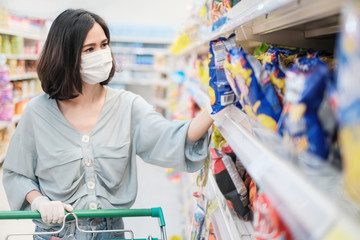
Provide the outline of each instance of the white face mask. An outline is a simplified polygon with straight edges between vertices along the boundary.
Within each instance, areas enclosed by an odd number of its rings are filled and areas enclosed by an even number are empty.
[[[92,53],[86,54],[81,56],[81,62],[80,71],[82,79],[85,82],[92,85],[99,83],[108,79],[110,72],[112,68],[112,57],[111,52],[109,47],[105,49],[96,51]]]

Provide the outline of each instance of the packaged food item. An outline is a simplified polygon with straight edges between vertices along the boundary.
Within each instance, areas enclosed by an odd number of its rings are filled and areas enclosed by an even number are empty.
[[[226,78],[224,68],[224,62],[229,50],[236,47],[235,34],[231,34],[229,38],[224,38],[222,37],[216,40],[211,41],[210,44],[209,59],[210,57],[209,68],[209,76],[210,78],[209,83],[209,87],[210,103],[212,107],[212,115],[218,112],[227,106],[236,102],[236,97]]]
[[[206,215],[207,201],[204,195],[202,195],[198,197],[197,196],[196,203],[194,206],[194,211],[192,219],[191,233],[190,239],[193,240],[200,240],[204,239],[205,233],[205,219]]]
[[[212,172],[215,178],[217,184],[224,197],[228,200],[229,204],[239,216],[241,216],[244,220],[248,218],[249,210],[248,206],[249,202],[247,189],[237,170],[235,165],[231,157],[225,154],[221,154],[220,152],[213,148],[210,150],[211,154],[211,160]]]
[[[11,54],[11,47],[10,36],[8,35],[2,35],[2,53],[7,54]]]
[[[360,205],[360,115],[360,83],[359,78],[360,46],[359,44],[360,34],[359,30],[360,26],[360,4],[356,1],[350,1],[345,6],[342,13],[342,26],[337,44],[337,53],[336,57],[337,61],[336,86],[338,99],[337,108],[337,117],[339,120],[339,137],[341,152],[343,163],[344,177],[345,187],[350,196]]]
[[[260,80],[262,68],[261,63],[241,48],[234,48],[230,50],[225,64],[226,72],[226,76],[233,89],[234,93],[238,95],[240,99],[240,103],[248,114],[267,128],[276,131],[277,123],[281,113],[281,105],[273,87],[272,87],[270,82],[263,79],[263,81]]]
[[[313,53],[305,57],[298,59],[295,65],[286,72],[286,90],[282,115],[278,124],[278,130],[280,134],[284,136],[285,141],[291,141],[296,145],[299,152],[307,151],[316,155],[326,161],[329,150],[329,143],[325,132],[322,126],[318,115],[320,106],[324,98],[324,91],[326,87],[326,82],[329,81],[331,72],[326,64]]]
[[[254,203],[255,208],[254,209],[254,230],[255,240],[292,240],[293,238],[289,229],[282,220],[278,214],[276,210],[263,192],[258,194]]]

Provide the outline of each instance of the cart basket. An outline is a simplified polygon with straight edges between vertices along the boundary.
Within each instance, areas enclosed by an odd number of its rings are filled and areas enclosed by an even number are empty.
[[[60,233],[65,227],[66,220],[71,220],[75,219],[76,226],[79,231],[86,233],[93,233],[116,232],[126,232],[130,233],[132,240],[167,240],[165,226],[165,222],[163,214],[161,207],[156,208],[142,209],[112,209],[90,210],[75,210],[72,212],[67,212],[64,217],[63,225],[59,230],[55,232],[27,233],[13,233],[7,235],[6,240],[11,236],[38,235],[50,235]],[[147,238],[135,239],[134,234],[132,230],[121,229],[105,230],[96,230],[90,231],[79,228],[78,223],[78,218],[115,218],[117,217],[147,217],[158,218],[159,226],[160,230],[161,238],[154,238],[150,236]],[[37,211],[0,211],[0,220],[21,219],[41,219],[41,214]]]

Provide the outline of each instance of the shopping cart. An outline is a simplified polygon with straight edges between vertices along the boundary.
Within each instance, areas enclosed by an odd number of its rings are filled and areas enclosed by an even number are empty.
[[[13,233],[7,235],[6,240],[11,236],[38,235],[50,235],[59,233],[65,228],[65,224],[67,220],[71,220],[75,219],[76,228],[80,231],[86,233],[94,233],[117,232],[127,232],[131,236],[130,240],[167,240],[165,226],[165,222],[162,210],[159,206],[158,208],[142,209],[118,209],[96,210],[75,210],[72,212],[67,213],[64,217],[63,225],[59,230],[55,232],[27,233]],[[115,218],[117,217],[147,217],[158,218],[160,230],[161,238],[154,238],[150,236],[146,238],[134,238],[134,234],[132,230],[121,229],[107,230],[96,230],[90,231],[81,229],[78,224],[78,218]],[[0,220],[21,219],[41,219],[40,213],[36,211],[0,211]]]

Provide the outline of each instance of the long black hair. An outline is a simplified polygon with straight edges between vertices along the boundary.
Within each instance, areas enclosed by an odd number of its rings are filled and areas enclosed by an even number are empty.
[[[93,26],[96,21],[103,29],[108,40],[110,43],[110,33],[107,25],[101,17],[88,11],[81,9],[67,9],[58,16],[53,22],[44,45],[37,67],[37,71],[43,91],[48,94],[50,98],[61,100],[65,100],[77,97],[78,93],[82,93],[82,82],[80,72],[81,55],[84,41],[89,31]],[[104,85],[108,84],[110,80],[113,76],[115,71],[115,62],[113,57],[113,65],[108,79],[100,83]]]

